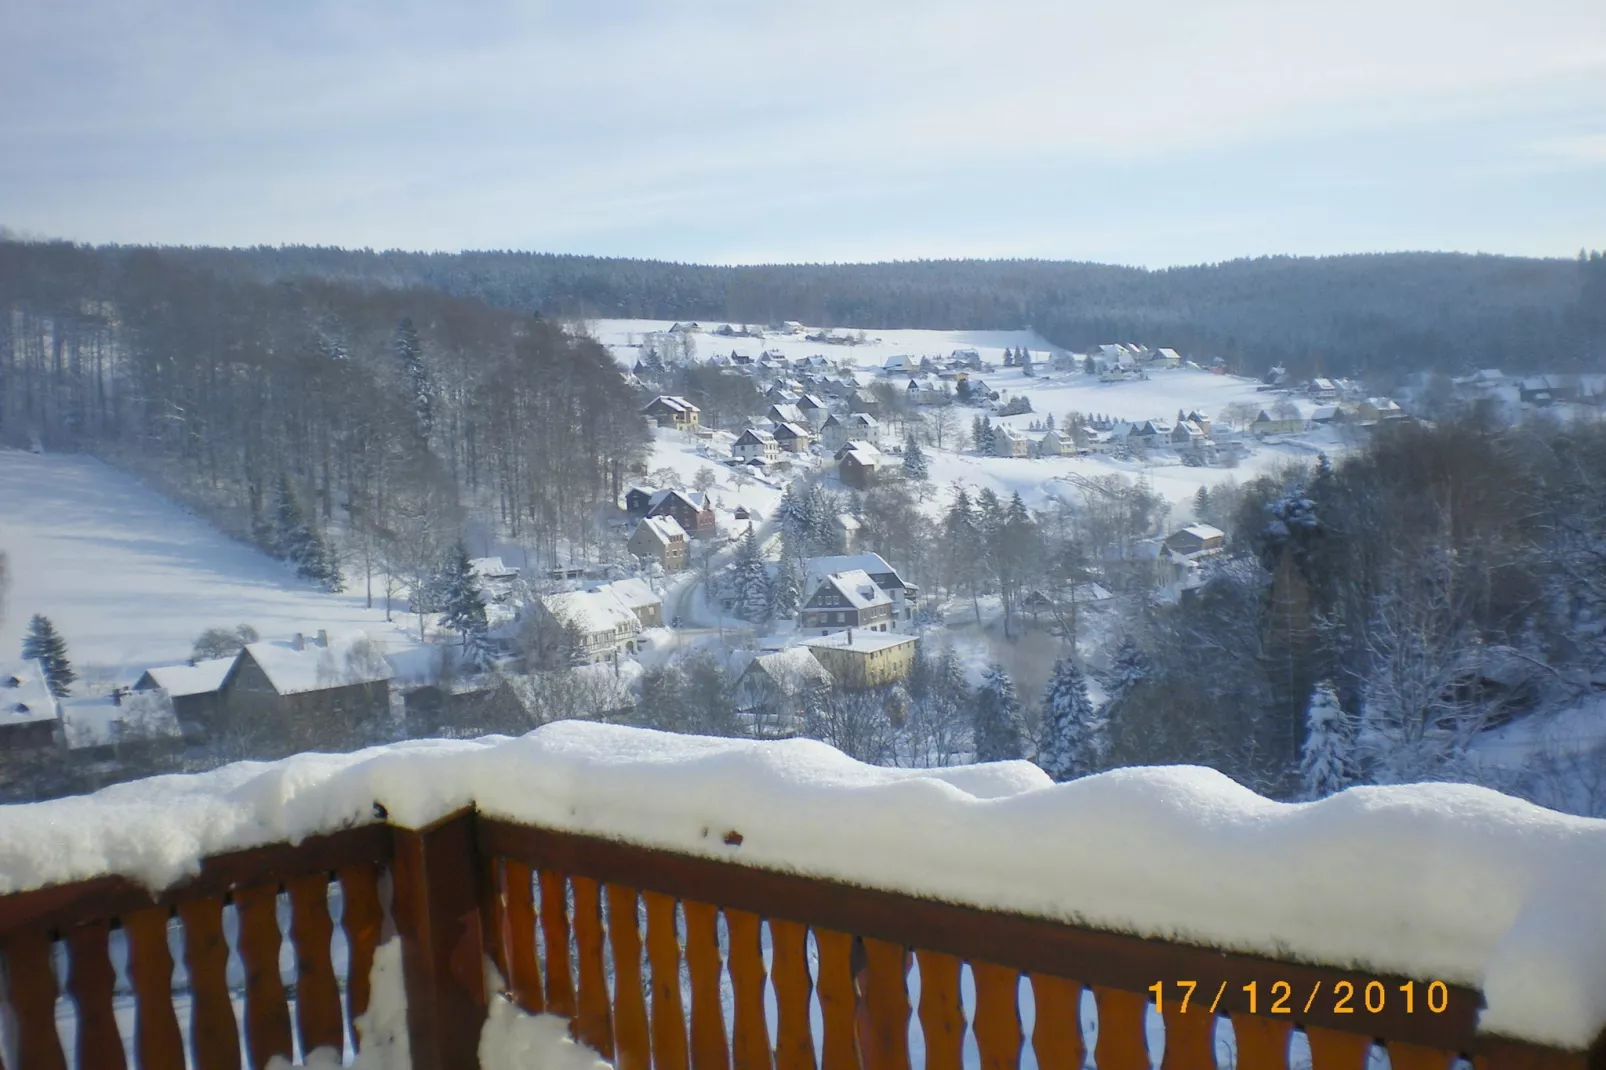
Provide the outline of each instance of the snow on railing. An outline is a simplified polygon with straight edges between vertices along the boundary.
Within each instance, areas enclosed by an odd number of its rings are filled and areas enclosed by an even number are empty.
[[[250,1067],[345,1044],[367,1003],[366,974],[384,926],[401,935],[413,1066],[472,1066],[488,1004],[500,999],[572,1019],[576,1035],[625,1070],[903,1070],[920,1057],[929,1068],[1052,1066],[1142,1070],[1162,1047],[1164,1067],[1309,1063],[1317,1070],[1360,1070],[1379,1041],[1395,1070],[1447,1069],[1463,1055],[1488,1064],[1600,1065],[1606,987],[1606,822],[1566,817],[1481,789],[1443,785],[1357,789],[1313,805],[1271,803],[1207,769],[1130,769],[1057,786],[1027,762],[917,772],[867,767],[811,740],[746,743],[563,721],[517,739],[419,743],[121,785],[88,797],[0,808],[0,939],[10,984],[4,1063],[16,1070],[65,1066],[63,1034],[82,1066],[164,1066],[239,1067],[242,1042]],[[57,1015],[63,978],[72,1007]]]

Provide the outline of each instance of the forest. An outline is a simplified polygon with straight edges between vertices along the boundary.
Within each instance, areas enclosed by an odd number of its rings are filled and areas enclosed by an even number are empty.
[[[1293,374],[1382,377],[1424,369],[1455,373],[1474,367],[1568,371],[1597,367],[1606,356],[1606,263],[1597,252],[1574,260],[1435,253],[1401,253],[1315,257],[1274,256],[1160,270],[1046,260],[934,260],[869,264],[715,266],[504,251],[443,254],[299,247],[246,249],[173,249],[165,254],[229,277],[276,281],[313,277],[391,288],[426,287],[515,310],[576,317],[722,321],[762,324],[793,320],[820,327],[966,329],[1033,327],[1053,343],[1076,351],[1120,339],[1170,346],[1196,357],[1221,358],[1237,373],[1258,376],[1277,363]],[[103,249],[109,258],[133,255],[133,249]]]

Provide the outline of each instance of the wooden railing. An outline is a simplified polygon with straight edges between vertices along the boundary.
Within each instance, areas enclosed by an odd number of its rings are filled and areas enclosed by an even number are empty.
[[[208,859],[195,879],[156,898],[124,879],[109,878],[0,897],[0,931],[13,1019],[15,1070],[59,1070],[69,1064],[58,1027],[58,993],[71,996],[76,1067],[123,1070],[126,1040],[140,1068],[241,1069],[263,1070],[274,1055],[293,1060],[323,1046],[343,1052],[368,1001],[369,966],[387,925],[401,936],[412,1062],[418,1070],[473,1068],[488,1001],[487,957],[520,1007],[568,1017],[575,1035],[623,1070],[912,1070],[911,1021],[916,1022],[927,1070],[1013,1070],[1028,1061],[1045,1070],[1148,1070],[1152,1035],[1163,1035],[1162,1070],[1228,1067],[1276,1070],[1307,1062],[1315,1070],[1364,1070],[1379,1046],[1393,1070],[1449,1070],[1464,1058],[1483,1070],[1604,1070],[1603,1051],[1565,1052],[1477,1034],[1478,991],[1453,985],[1436,988],[1431,1011],[1425,981],[1314,967],[1086,929],[511,823],[465,812],[418,831],[375,826]],[[1346,983],[1354,994],[1347,1014],[1331,999],[1277,1000],[1280,991],[1335,993]],[[188,984],[175,991],[172,930],[179,931]],[[295,949],[291,984],[282,980],[280,954],[285,934]],[[110,950],[116,930],[127,951],[121,982]],[[1083,992],[1097,1006],[1094,1035],[1084,1035]],[[243,981],[230,983],[230,927]],[[133,1026],[118,1022],[117,1000],[133,1004]],[[1367,1011],[1369,984],[1392,996]],[[1187,1011],[1180,1005],[1185,981],[1198,985]],[[1150,1029],[1156,991],[1164,1030]],[[188,1006],[188,1046],[177,1013]],[[1414,1007],[1400,996],[1415,981]]]

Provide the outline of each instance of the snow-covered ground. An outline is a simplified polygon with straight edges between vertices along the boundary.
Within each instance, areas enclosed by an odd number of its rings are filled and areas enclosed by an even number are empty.
[[[83,455],[39,455],[0,448],[0,551],[8,556],[11,581],[0,631],[0,658],[16,657],[31,615],[47,615],[67,641],[69,656],[80,673],[130,683],[147,667],[184,661],[198,634],[210,626],[252,625],[264,639],[285,639],[294,633],[368,631],[387,653],[406,657],[417,647],[402,630],[413,621],[404,612],[396,615],[396,625],[386,624],[382,608],[366,609],[362,590],[332,595],[298,579],[283,564],[228,536],[126,474]]]

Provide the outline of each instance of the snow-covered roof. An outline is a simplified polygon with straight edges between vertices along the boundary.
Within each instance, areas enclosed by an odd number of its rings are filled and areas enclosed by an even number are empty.
[[[787,403],[772,405],[766,416],[774,423],[805,423],[805,418],[802,412],[796,404]]]
[[[672,516],[644,517],[641,524],[652,536],[663,544],[668,546],[676,537],[683,540],[687,538],[687,534],[678,522]]]
[[[896,570],[880,555],[873,552],[849,555],[826,555],[808,559],[805,566],[805,585],[808,590],[812,590],[828,576],[849,571],[862,571],[872,576],[889,574],[896,577]],[[898,578],[897,583],[903,582]]]
[[[610,593],[594,591],[573,591],[542,596],[541,602],[548,612],[561,620],[572,623],[587,635],[615,632],[622,629],[628,632],[639,630],[640,622],[635,613]]]
[[[834,683],[834,677],[814,656],[806,646],[793,646],[777,652],[758,655],[752,659],[743,675],[763,673],[785,695],[791,696],[808,687],[831,687]]]
[[[660,395],[648,404],[647,408],[661,405],[673,411],[681,413],[689,413],[700,412],[699,408],[683,397],[679,396]]]
[[[56,700],[50,691],[42,662],[36,660],[0,662],[0,726],[21,724],[57,719]]]
[[[391,679],[395,673],[375,643],[362,631],[328,637],[328,647],[321,646],[311,639],[303,639],[303,649],[298,651],[288,642],[259,642],[245,646],[245,651],[263,671],[278,694],[283,696],[358,684],[375,683]]]
[[[747,444],[760,444],[771,443],[775,441],[775,436],[771,431],[754,428],[747,428],[736,440],[736,445]]]
[[[182,734],[169,695],[163,689],[124,692],[119,701],[110,696],[64,699],[61,703],[61,719],[64,739],[69,750],[157,739],[178,739]]]
[[[595,593],[605,593],[612,596],[628,609],[633,611],[660,604],[662,600],[643,579],[634,577],[610,582],[595,589]]]
[[[231,657],[202,660],[193,664],[162,666],[148,669],[145,673],[156,687],[165,691],[174,698],[216,692],[221,686],[229,670],[236,660],[236,655]]]
[[[867,413],[860,412],[851,414],[846,421],[851,425],[856,425],[860,429],[865,429],[879,427],[880,425],[876,418]]]
[[[476,558],[469,561],[470,570],[475,576],[487,579],[511,579],[517,577],[519,570],[514,567],[507,566],[499,556]]]
[[[1180,530],[1202,540],[1217,539],[1225,539],[1225,532],[1218,528],[1207,524],[1198,523],[1183,528]]]
[[[671,488],[655,491],[649,501],[648,509],[654,509],[672,497],[678,497],[695,511],[702,511],[707,503],[707,496],[701,492]]]
[[[775,430],[771,438],[787,438],[791,439],[811,437],[811,432],[805,427],[795,423],[782,422],[775,424]]]
[[[839,513],[836,518],[838,525],[845,531],[857,531],[861,529],[862,525],[860,521],[850,513]]]
[[[916,637],[894,632],[881,632],[862,629],[850,629],[804,640],[803,645],[812,649],[829,649],[874,652],[917,642]]]
[[[824,578],[822,583],[835,589],[852,609],[863,610],[891,603],[890,597],[864,570],[851,570],[832,574]],[[810,601],[817,592],[816,588],[809,595]]]

